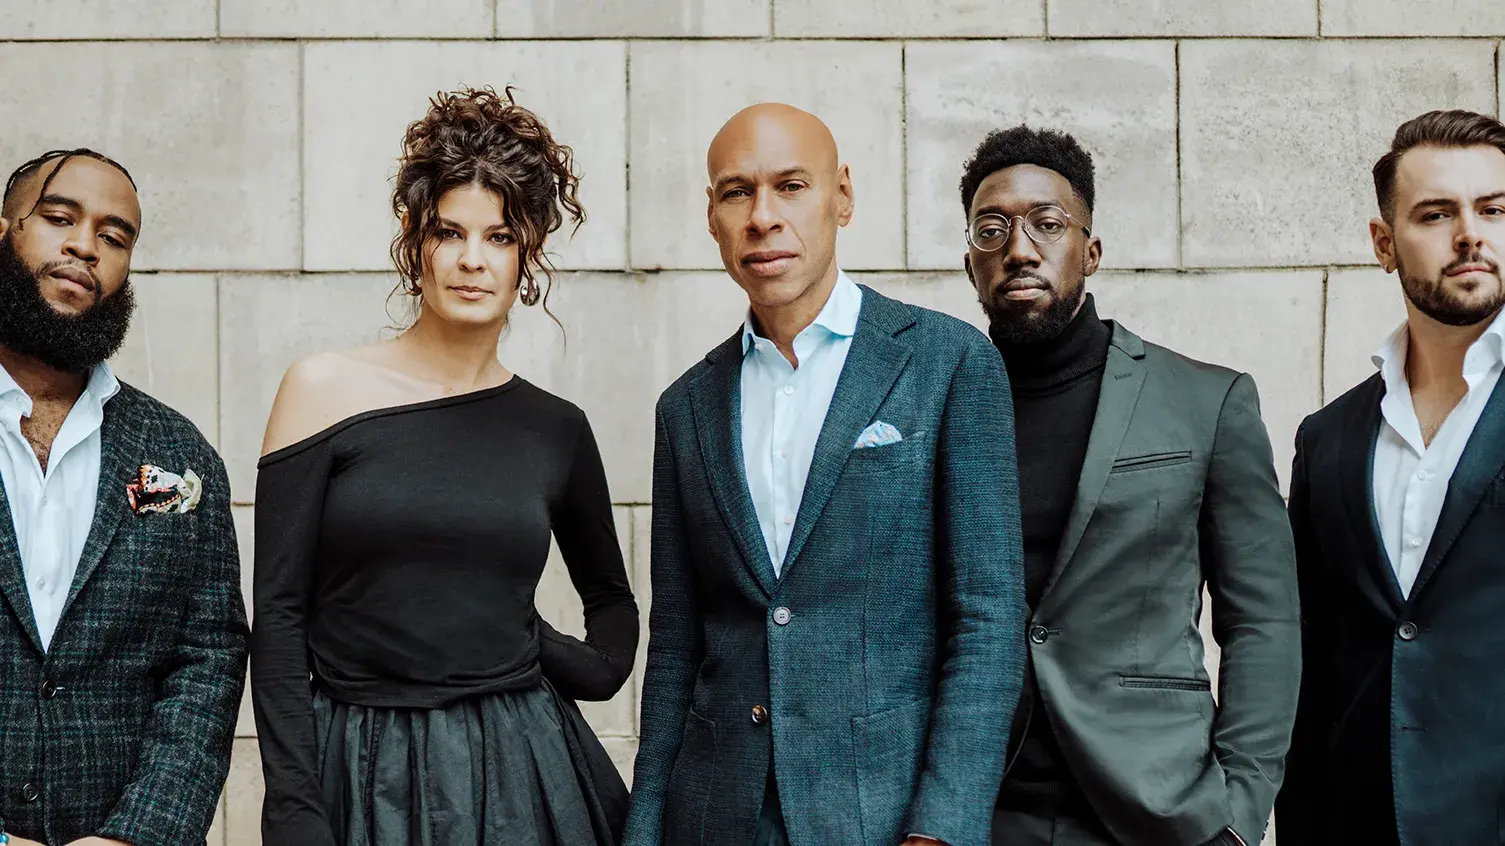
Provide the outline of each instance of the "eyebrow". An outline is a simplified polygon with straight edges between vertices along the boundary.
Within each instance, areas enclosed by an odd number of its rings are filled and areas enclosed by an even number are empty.
[[[45,206],[60,206],[81,215],[85,212],[83,204],[77,200],[64,195],[54,194],[48,194],[40,199],[36,204],[38,208]],[[136,226],[122,217],[112,214],[103,217],[106,223],[122,230],[133,240],[137,237],[138,231]]]
[[[809,179],[813,178],[810,170],[802,166],[796,166],[783,169],[773,174],[773,179],[777,181],[798,177]],[[731,174],[717,179],[713,185],[714,190],[718,193],[729,184],[740,182],[751,182],[755,180],[741,174]]]
[[[1418,201],[1412,205],[1413,210],[1426,207],[1444,207],[1453,208],[1459,205],[1455,199],[1440,198],[1429,198]],[[1496,201],[1505,198],[1505,191],[1498,191],[1487,195],[1483,195],[1472,200],[1473,204]]]
[[[457,222],[440,216],[439,221],[440,225],[449,228],[461,230],[466,230],[467,227]],[[487,227],[487,231],[511,229],[510,225],[504,222]]]
[[[1009,217],[1006,211],[1000,206],[990,204],[978,208],[974,217],[978,217],[988,215],[1003,217]],[[1047,207],[1059,208],[1065,211],[1065,204],[1057,201],[1035,201],[1029,206],[1029,211],[1033,211],[1040,208]]]

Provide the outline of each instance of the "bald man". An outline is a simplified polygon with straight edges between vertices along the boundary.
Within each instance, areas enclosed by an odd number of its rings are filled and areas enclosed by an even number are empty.
[[[11,846],[133,846],[204,843],[226,774],[245,670],[247,630],[228,486],[221,460],[184,417],[115,378],[106,362],[127,336],[133,304],[129,270],[142,219],[134,183],[121,165],[94,151],[80,149],[46,153],[22,165],[8,180],[0,208],[0,729],[0,829]]]
[[[787,106],[766,103],[737,113],[717,134],[708,151],[708,224],[729,276],[748,295],[748,316],[735,332],[666,390],[658,403],[653,493],[651,620],[634,793],[625,840],[630,846],[833,846],[937,843],[984,846],[1002,771],[1012,712],[1021,688],[1025,613],[1010,391],[1000,357],[983,334],[953,318],[888,299],[846,277],[836,263],[837,231],[853,216],[853,186],[829,130],[814,116]]]

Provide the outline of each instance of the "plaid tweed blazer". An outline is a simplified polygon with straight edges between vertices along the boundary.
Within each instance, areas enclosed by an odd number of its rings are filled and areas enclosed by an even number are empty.
[[[8,505],[0,491],[0,776],[0,817],[7,832],[54,845],[93,834],[145,846],[203,844],[226,776],[245,672],[247,628],[228,484],[223,463],[192,424],[176,412],[127,385],[105,405],[97,509],[58,628],[47,652],[42,652]],[[198,508],[185,514],[133,514],[124,489],[144,463],[178,473],[192,468],[205,482]]]
[[[659,402],[653,482],[651,619],[632,805],[624,843],[628,846],[746,846],[752,839],[771,766],[792,846],[891,846],[911,833],[930,835],[955,846],[986,846],[1023,670],[1025,605],[1011,393],[1000,355],[983,334],[954,318],[898,302],[865,287],[858,326],[819,437],[782,571],[776,578],[747,486],[740,434],[740,331],[665,391]],[[877,420],[899,429],[902,442],[853,450],[860,433]]]

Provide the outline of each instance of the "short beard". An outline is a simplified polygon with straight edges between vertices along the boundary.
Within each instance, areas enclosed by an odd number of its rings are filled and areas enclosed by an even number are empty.
[[[1083,280],[1074,286],[1053,288],[1050,294],[1051,300],[1042,310],[1004,300],[1000,291],[999,298],[988,298],[979,291],[979,301],[989,320],[989,335],[995,345],[1017,347],[1034,345],[1054,339],[1064,332],[1074,318],[1082,301]],[[1011,277],[1028,276],[1046,281],[1028,270]]]
[[[40,273],[28,266],[16,250],[11,231],[0,239],[0,344],[12,353],[32,359],[49,368],[70,374],[84,374],[113,356],[124,342],[135,306],[133,293],[128,277],[114,294],[102,297],[81,314],[69,315],[58,312],[41,293]]]
[[[1436,279],[1425,282],[1417,279],[1407,272],[1404,262],[1396,255],[1397,269],[1405,296],[1418,311],[1444,325],[1459,327],[1476,325],[1493,317],[1505,304],[1505,284],[1501,284],[1500,267],[1477,252],[1459,258],[1440,271]],[[1484,264],[1490,267],[1497,280],[1496,288],[1493,295],[1480,304],[1469,304],[1446,289],[1446,274],[1451,270],[1466,264]]]

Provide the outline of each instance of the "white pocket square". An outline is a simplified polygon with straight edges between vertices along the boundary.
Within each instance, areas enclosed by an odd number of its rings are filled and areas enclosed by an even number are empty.
[[[876,421],[861,432],[852,449],[860,449],[878,447],[900,442],[903,438],[898,429],[884,421]]]

